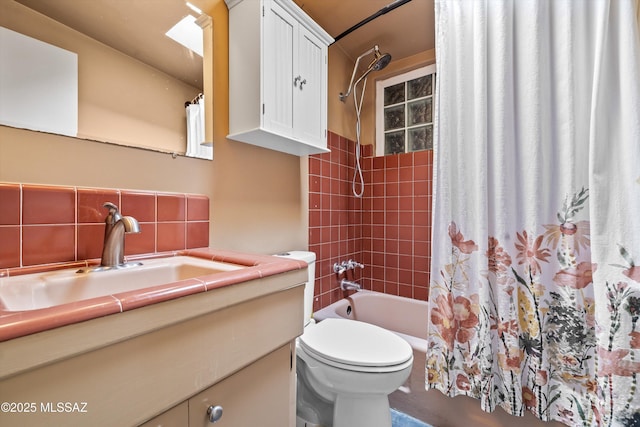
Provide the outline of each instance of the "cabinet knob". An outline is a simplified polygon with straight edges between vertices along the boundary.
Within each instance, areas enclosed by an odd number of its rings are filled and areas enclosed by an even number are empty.
[[[304,79],[300,81],[300,85],[299,87],[301,91],[303,89],[303,85],[307,83],[306,79]]]
[[[207,412],[208,418],[210,422],[211,423],[215,423],[221,419],[223,414],[223,407],[218,405],[214,406],[212,405],[208,407]]]
[[[301,76],[296,76],[294,79],[294,87],[297,87],[298,82],[301,80]]]

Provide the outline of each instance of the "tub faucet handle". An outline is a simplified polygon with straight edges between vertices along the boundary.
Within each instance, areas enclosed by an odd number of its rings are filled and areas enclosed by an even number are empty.
[[[347,262],[348,267],[347,268],[351,269],[360,268],[364,269],[364,264],[359,263],[351,259]]]
[[[343,274],[347,270],[347,266],[346,266],[344,261],[343,260],[342,264],[334,263],[333,268],[334,273],[338,274],[339,275]]]

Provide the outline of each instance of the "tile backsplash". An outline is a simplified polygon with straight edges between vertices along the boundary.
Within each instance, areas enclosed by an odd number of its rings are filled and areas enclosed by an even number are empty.
[[[108,211],[102,205],[108,201],[117,205],[122,215],[131,216],[137,219],[142,233],[125,235],[125,256],[189,249],[209,246],[209,198],[203,195],[179,193],[168,193],[132,190],[10,183],[0,183],[0,268],[10,268],[79,261],[100,258],[104,237],[104,220]]]

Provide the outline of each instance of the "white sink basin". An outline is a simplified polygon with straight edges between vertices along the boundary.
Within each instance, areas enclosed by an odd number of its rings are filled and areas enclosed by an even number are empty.
[[[202,276],[245,268],[240,265],[207,260],[188,256],[177,256],[143,261],[143,265],[120,270],[97,271],[86,273],[77,273],[78,269],[69,269],[4,278],[0,278],[0,309],[7,311],[20,311],[33,310],[130,291],[137,290]]]

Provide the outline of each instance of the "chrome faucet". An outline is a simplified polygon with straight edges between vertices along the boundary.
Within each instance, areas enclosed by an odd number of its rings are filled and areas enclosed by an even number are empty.
[[[336,261],[333,266],[333,270],[335,274],[341,275],[343,274],[348,270],[355,270],[355,268],[360,268],[364,269],[364,264],[359,263],[351,259],[347,260],[349,261],[342,261],[339,265]]]
[[[361,290],[361,285],[357,283],[343,278],[340,283],[340,286],[341,290],[345,291],[350,290],[354,290],[358,291]]]
[[[105,220],[105,232],[101,263],[101,267],[118,268],[126,266],[124,262],[124,237],[125,233],[139,233],[140,229],[138,221],[134,218],[130,216],[122,216],[118,210],[117,206],[111,202],[107,202],[102,206],[108,209],[108,214]]]
[[[124,235],[127,233],[139,233],[140,229],[138,221],[134,218],[130,216],[121,216],[116,205],[108,201],[102,206],[108,209],[108,213],[105,219],[105,232],[103,248],[100,266],[83,268],[78,270],[77,273],[86,273],[127,268],[142,265],[142,262],[124,263]]]
[[[352,269],[359,268],[364,269],[364,264],[359,263],[351,259],[349,259],[346,263],[347,269]]]

